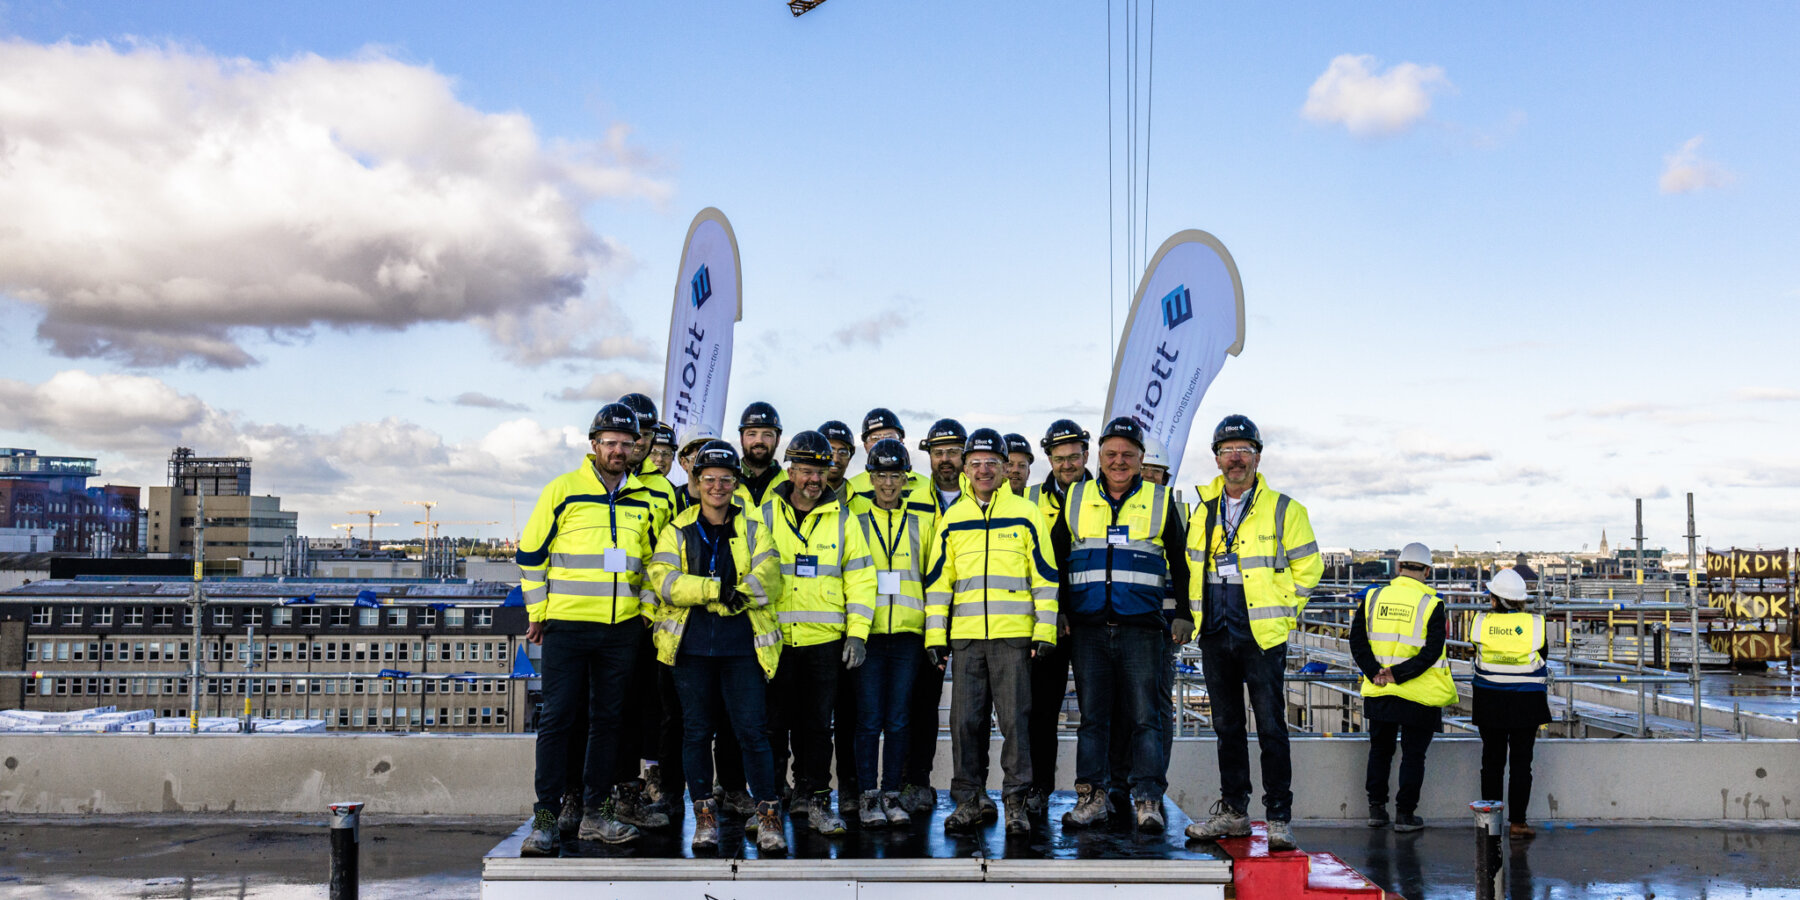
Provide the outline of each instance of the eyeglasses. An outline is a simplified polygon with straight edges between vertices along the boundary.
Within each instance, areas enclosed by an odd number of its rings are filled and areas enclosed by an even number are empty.
[[[889,486],[904,484],[907,476],[903,473],[889,472],[871,473],[871,482],[876,485]]]
[[[1080,463],[1084,455],[1076,452],[1075,454],[1053,455],[1049,457],[1049,462],[1053,465],[1059,466],[1063,465]]]
[[[965,461],[964,468],[971,471],[987,471],[999,469],[1002,465],[1001,461],[994,459],[978,459],[980,460]]]
[[[722,486],[729,487],[734,486],[737,480],[735,476],[729,475],[709,475],[702,476],[699,480],[702,485],[708,487],[717,487]]]
[[[1256,455],[1259,451],[1253,448],[1240,447],[1238,448],[1223,448],[1216,451],[1216,455],[1221,458],[1246,458]]]
[[[598,449],[610,451],[632,448],[638,443],[632,440],[606,439],[608,440],[595,440],[594,444]]]

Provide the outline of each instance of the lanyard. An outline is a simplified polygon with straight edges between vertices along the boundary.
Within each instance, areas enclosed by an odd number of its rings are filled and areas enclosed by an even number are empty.
[[[593,466],[597,480],[602,488],[606,493],[609,510],[609,517],[611,540],[614,547],[618,546],[616,503],[617,495],[622,492],[630,476],[629,471],[621,477],[618,489],[614,490],[608,490],[604,480],[601,476],[597,459]]]
[[[710,536],[710,530],[704,522],[700,522],[698,530],[702,544],[706,551],[707,570],[704,574],[708,576],[718,576],[718,552],[720,542]]]
[[[1255,496],[1255,488],[1253,487],[1251,493],[1247,496],[1235,524],[1230,519],[1228,501],[1224,494],[1220,494],[1220,522],[1223,530],[1224,548],[1227,553],[1234,552],[1238,534],[1244,521],[1246,520]]]
[[[791,530],[802,539],[802,544],[810,546],[810,538],[819,526],[821,519],[813,515],[817,510],[817,506],[808,511],[807,518],[812,518],[811,527],[802,533],[800,526],[800,520],[796,520],[791,517],[798,512],[789,504],[784,504],[787,512],[786,517]]]
[[[889,511],[889,522],[895,526],[888,531],[884,539],[882,528],[878,525],[872,530],[884,554],[889,568],[894,566],[894,556],[899,546],[898,538],[902,527],[907,518],[907,513],[902,509]]]

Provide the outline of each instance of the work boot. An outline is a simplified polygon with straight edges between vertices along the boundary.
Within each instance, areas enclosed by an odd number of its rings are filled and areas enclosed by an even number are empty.
[[[1266,823],[1266,832],[1268,849],[1272,852],[1297,850],[1297,845],[1295,841],[1290,822],[1285,820],[1271,820]]]
[[[1390,823],[1390,818],[1385,803],[1378,803],[1370,802],[1366,825],[1371,828],[1386,828]]]
[[[779,803],[775,801],[759,802],[755,819],[758,851],[763,855],[787,851],[788,846],[784,833],[785,829],[781,816]]]
[[[707,799],[693,802],[694,830],[691,845],[695,850],[714,850],[720,844],[717,800]]]
[[[959,801],[954,809],[944,820],[945,832],[972,833],[979,829],[981,818],[981,807],[977,800],[972,797],[966,800]]]
[[[880,792],[875,790],[863,791],[860,797],[859,810],[859,824],[865,828],[883,828],[889,823],[882,804],[882,796]]]
[[[802,793],[796,790],[792,795],[788,805],[788,813],[790,818],[810,818],[813,799],[809,794]]]
[[[581,840],[595,840],[611,844],[621,844],[636,840],[640,835],[639,829],[618,819],[615,800],[608,799],[601,807],[588,809],[582,819],[577,833]]]
[[[641,779],[633,779],[616,785],[614,809],[618,821],[642,829],[658,829],[668,827],[671,822],[667,813],[649,808],[644,798],[644,785]]]
[[[1193,840],[1216,840],[1228,837],[1242,837],[1251,835],[1251,826],[1246,812],[1231,808],[1222,798],[1211,807],[1210,818],[1203,822],[1192,823],[1185,830],[1186,837]]]
[[[980,807],[980,820],[983,825],[992,824],[998,821],[999,817],[998,808],[993,799],[984,791],[977,796]]]
[[[1533,826],[1523,822],[1517,822],[1509,824],[1509,838],[1516,840],[1529,840],[1535,837],[1536,832]]]
[[[1048,792],[1041,788],[1033,787],[1028,789],[1025,798],[1026,812],[1032,816],[1041,816],[1047,812],[1048,802]]]
[[[660,764],[645,765],[643,778],[644,788],[643,793],[645,809],[668,814],[673,811],[674,804],[662,784]]]
[[[520,854],[522,857],[559,856],[561,838],[558,819],[556,815],[547,810],[539,810],[534,813],[531,830],[522,845]]]
[[[900,827],[910,825],[911,817],[900,802],[900,792],[889,792],[883,794],[881,798],[881,809],[888,825],[895,827]]]
[[[815,794],[810,804],[809,813],[809,826],[821,835],[831,836],[842,835],[847,831],[846,823],[833,809],[830,791],[823,791]]]
[[[1005,812],[1005,833],[1009,836],[1021,836],[1029,834],[1031,825],[1027,809],[1026,797],[1021,796],[1008,796],[1004,798]]]
[[[744,790],[721,791],[715,788],[714,797],[719,799],[720,810],[735,816],[755,816],[757,809],[757,805],[753,798]]]
[[[1077,799],[1075,807],[1063,815],[1062,820],[1065,827],[1089,827],[1105,822],[1108,816],[1107,795],[1093,784],[1080,783],[1076,785]]]
[[[1393,825],[1393,830],[1398,833],[1408,833],[1415,832],[1425,829],[1425,824],[1422,818],[1411,812],[1400,812],[1396,815]]]
[[[1137,827],[1140,832],[1153,833],[1159,833],[1163,831],[1166,824],[1162,808],[1161,798],[1140,797],[1134,800],[1134,809]]]
[[[915,815],[928,814],[935,808],[938,800],[937,791],[933,788],[923,785],[905,784],[902,788],[900,795],[901,806],[908,812]]]
[[[557,827],[560,834],[565,837],[570,837],[574,836],[579,827],[582,816],[582,808],[580,798],[577,794],[565,794],[562,799],[561,810],[556,820]]]

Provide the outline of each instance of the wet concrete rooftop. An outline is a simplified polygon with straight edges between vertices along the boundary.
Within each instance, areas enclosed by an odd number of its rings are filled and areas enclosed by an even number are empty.
[[[13,817],[0,819],[0,895],[9,898],[192,898],[239,897],[276,898],[324,897],[328,868],[328,839],[325,817],[245,817],[164,815],[139,817]],[[1789,826],[1627,826],[1592,823],[1541,826],[1538,839],[1509,855],[1514,898],[1800,898],[1800,828]],[[364,819],[361,858],[363,897],[479,897],[481,858],[520,826],[518,819],[433,817],[395,820],[371,814]],[[1302,824],[1295,829],[1303,849],[1332,851],[1380,885],[1411,900],[1472,897],[1473,834],[1467,822],[1444,821],[1411,836],[1354,824]]]

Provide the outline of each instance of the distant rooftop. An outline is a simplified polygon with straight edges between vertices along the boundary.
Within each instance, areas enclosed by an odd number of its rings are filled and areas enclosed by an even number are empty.
[[[204,583],[205,593],[211,602],[234,599],[279,601],[310,594],[322,601],[352,601],[361,591],[370,591],[383,600],[408,601],[430,601],[447,599],[503,601],[512,585],[494,582],[444,582],[407,579],[316,579],[279,581],[275,579],[208,579]],[[136,577],[128,579],[86,576],[75,579],[45,579],[0,593],[0,602],[43,598],[70,600],[121,598],[157,598],[186,599],[192,590],[192,579],[170,577],[165,579]]]
[[[95,477],[101,474],[95,458],[52,456],[41,456],[33,449],[10,448],[0,448],[0,478],[61,477]]]

